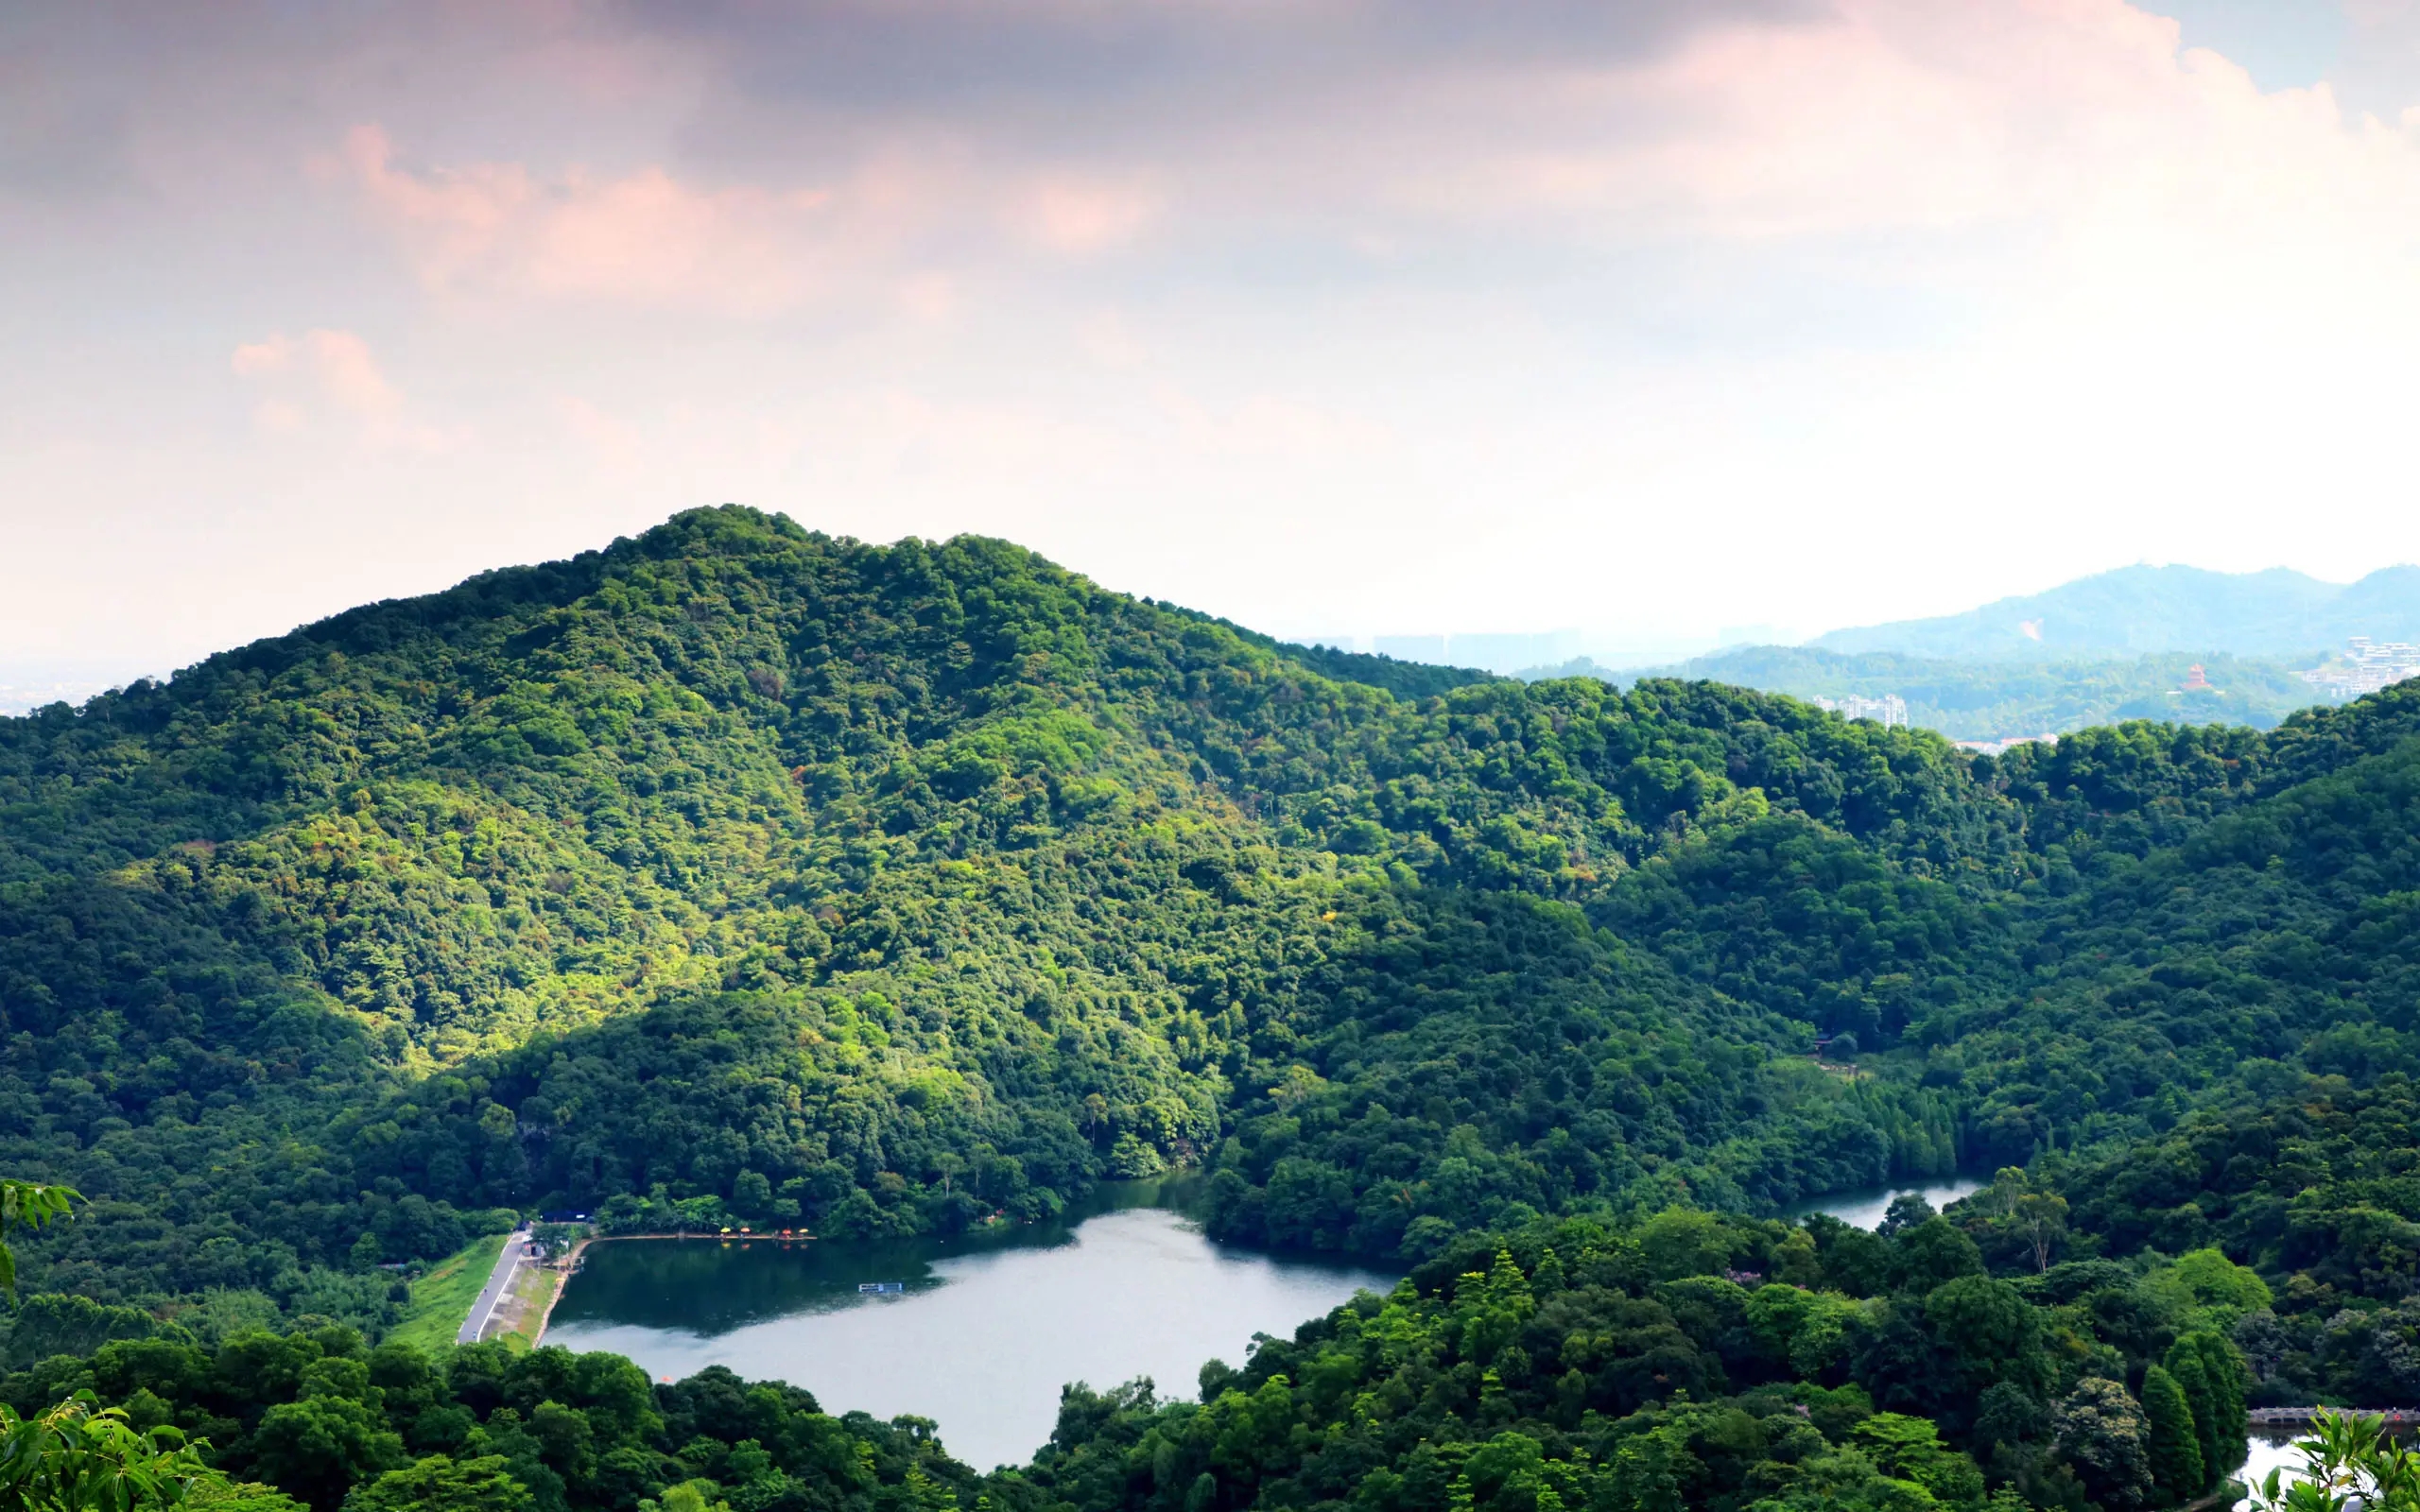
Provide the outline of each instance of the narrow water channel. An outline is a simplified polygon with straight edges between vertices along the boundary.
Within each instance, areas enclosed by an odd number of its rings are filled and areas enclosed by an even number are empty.
[[[1389,1291],[1399,1275],[1358,1266],[1217,1247],[1147,1184],[1121,1184],[1079,1223],[1020,1228],[1007,1235],[868,1245],[635,1240],[595,1243],[554,1314],[545,1341],[576,1349],[622,1352],[658,1378],[680,1378],[719,1363],[747,1379],[781,1379],[812,1390],[826,1410],[931,1417],[950,1452],[977,1467],[1025,1462],[1052,1431],[1062,1384],[1080,1379],[1100,1389],[1149,1375],[1164,1397],[1194,1397],[1200,1366],[1214,1356],[1240,1366],[1255,1332],[1284,1336],[1363,1289]],[[902,1282],[898,1295],[865,1295],[859,1286]]]

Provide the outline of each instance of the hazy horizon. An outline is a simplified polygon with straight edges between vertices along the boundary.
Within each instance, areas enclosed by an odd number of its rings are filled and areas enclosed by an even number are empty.
[[[1180,604],[1184,608],[1235,620],[1248,628],[1292,642],[1435,663],[1483,668],[1508,676],[1585,660],[1605,671],[1630,671],[1677,663],[1720,652],[1762,645],[1798,646],[1841,630],[1865,627],[1844,623],[1802,629],[1771,625],[1720,627],[1711,632],[1627,633],[1617,630],[1564,625],[1544,629],[1492,627],[1437,629],[1393,627],[1356,632],[1299,632],[1240,619],[1213,605]],[[307,622],[185,656],[46,657],[12,655],[0,645],[0,715],[18,713],[56,701],[75,702],[140,678],[164,679],[207,657],[261,639],[302,628]],[[1505,655],[1501,642],[1560,642],[1533,658]],[[2191,564],[2145,561],[2102,570],[2109,573],[2132,567],[2195,567]],[[2045,585],[2034,593],[2052,591],[2103,573]],[[1081,574],[1080,564],[1061,561],[1057,564]],[[2293,569],[2263,568],[2237,576]],[[1979,603],[1948,613],[1990,607]],[[2351,586],[2316,579],[2326,587]],[[2002,597],[2027,597],[2024,590]],[[1439,642],[1433,648],[1412,643]],[[500,563],[501,568],[533,563]]]

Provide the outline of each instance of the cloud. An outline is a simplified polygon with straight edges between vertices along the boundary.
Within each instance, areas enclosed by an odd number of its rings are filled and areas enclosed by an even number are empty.
[[[332,428],[377,446],[406,446],[423,450],[441,449],[450,441],[444,432],[411,419],[403,393],[389,380],[365,339],[352,330],[311,329],[298,338],[280,334],[235,348],[229,360],[230,370],[264,392],[253,412],[256,424],[265,433],[281,436]]]
[[[2019,0],[2003,6],[1945,7],[1925,0],[1845,0],[1824,20],[1777,26],[1728,25],[1701,32],[1670,54],[1639,65],[1525,80],[1522,114],[1533,129],[1467,155],[1456,172],[1393,183],[1441,215],[1517,215],[1528,211],[1661,233],[1682,232],[1740,239],[2019,226],[2113,214],[2263,216],[2310,197],[2298,176],[2318,168],[2330,180],[2387,169],[2373,187],[2408,211],[2411,193],[2391,182],[2396,168],[2369,162],[2382,128],[2345,116],[2326,88],[2262,93],[2246,74],[2216,54],[2183,47],[2175,22],[2114,0]],[[1472,114],[1500,113],[1499,89],[1481,90],[1461,107]]]
[[[2177,23],[2119,0],[1559,5],[1478,10],[1443,3],[1107,6],[1076,0],[834,4],[636,6],[621,13],[646,46],[678,45],[711,74],[679,138],[681,162],[619,178],[501,164],[404,173],[377,135],[356,137],[359,176],[401,215],[465,227],[424,243],[424,269],[492,260],[500,283],[532,292],[788,309],[821,287],[834,301],[909,276],[948,276],[957,293],[1077,261],[1171,298],[1197,278],[1401,275],[1443,284],[1520,278],[1630,251],[1807,258],[1794,273],[1853,291],[2005,290],[2012,279],[2158,280],[2162,258],[2205,270],[2342,253],[2346,240],[2397,246],[2415,219],[2413,129],[2400,118],[2348,112],[2329,87],[2268,92],[2218,54],[2184,46]],[[405,207],[476,185],[476,208],[424,213]]]
[[[2117,0],[2028,0],[1948,7],[1932,0],[1837,0],[1825,5],[1624,6],[1510,18],[1438,6],[1214,7],[1179,0],[1142,13],[1066,0],[978,7],[934,0],[912,6],[807,5],[772,25],[756,8],[635,9],[631,57],[665,52],[667,32],[706,75],[684,125],[659,156],[599,168],[547,152],[408,158],[382,126],[355,125],[322,165],[351,186],[428,290],[493,303],[617,305],[752,320],[807,311],[959,322],[985,301],[1030,301],[1064,267],[1176,298],[1204,279],[1331,267],[1355,278],[1403,268],[1436,284],[1512,277],[1633,250],[1805,259],[1791,274],[1854,293],[1993,289],[2055,277],[2158,279],[2158,261],[2253,269],[2262,281],[2354,242],[2397,245],[2415,223],[2412,129],[2343,110],[2329,88],[2267,92],[2218,54],[2184,47],[2176,23]]]
[[[1139,175],[982,163],[959,150],[908,141],[878,146],[830,186],[806,188],[741,183],[704,188],[655,164],[610,175],[573,164],[546,176],[520,162],[480,162],[456,166],[405,164],[383,128],[366,124],[350,129],[339,151],[318,160],[320,173],[353,184],[370,213],[399,238],[424,285],[441,294],[494,300],[600,303],[704,313],[743,319],[850,304],[865,294],[925,320],[941,318],[957,300],[946,265],[1093,258],[1132,246],[1161,212],[1161,194]]]
[[[2121,0],[1551,0],[1487,7],[1458,0],[555,0],[528,6],[301,9],[239,0],[201,24],[141,0],[101,0],[72,45],[0,46],[0,190],[18,215],[0,246],[0,318],[31,358],[0,374],[0,497],[76,497],[98,520],[196,495],[212,459],[169,437],[214,435],[218,498],[368,533],[441,503],[450,523],[346,558],[373,565],[444,542],[446,570],[580,545],[695,501],[739,498],[873,538],[971,528],[1027,539],[1114,581],[1273,623],[1315,602],[1330,627],[1595,619],[1841,622],[1951,609],[2145,555],[2350,574],[2420,550],[2403,497],[2409,353],[2420,346],[2418,12],[2405,0],[2347,0],[2359,82],[2278,91]],[[211,431],[230,386],[271,445]],[[0,20],[0,41],[67,26]]]
[[[424,282],[440,290],[548,299],[706,306],[742,316],[790,307],[815,290],[821,281],[816,248],[831,196],[824,191],[736,186],[706,191],[683,183],[659,166],[609,177],[573,166],[548,181],[519,163],[475,163],[464,166],[417,168],[398,163],[387,132],[373,124],[351,129],[337,161],[371,210],[402,237]]]
[[[1037,180],[1026,193],[1017,218],[1034,242],[1056,251],[1081,254],[1102,251],[1128,243],[1143,231],[1159,208],[1158,196],[1146,185],[1046,176]]]

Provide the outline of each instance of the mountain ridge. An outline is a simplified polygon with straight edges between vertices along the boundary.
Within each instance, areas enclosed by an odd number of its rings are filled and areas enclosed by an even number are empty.
[[[2420,566],[2399,565],[2377,570],[2350,585],[2331,585],[2282,567],[2246,574],[2225,574],[2188,566],[2138,564],[2074,580],[2038,593],[2007,597],[1962,613],[1830,631],[1807,643],[1810,648],[1854,654],[1884,652],[1932,658],[2032,661],[2130,657],[2150,653],[2222,652],[2242,656],[2318,656],[2360,634],[2381,641],[2420,639]]]
[[[2243,1401],[2399,1400],[2420,1384],[2420,1192],[2408,1168],[2420,971],[2420,683],[2255,728],[2127,720],[1993,757],[1703,679],[1503,680],[1380,660],[1307,657],[1215,618],[1124,596],[1002,541],[861,544],[728,507],[688,513],[605,551],[355,611],[87,703],[0,722],[0,1169],[82,1189],[77,1221],[27,1236],[0,1400],[32,1412],[78,1389],[220,1444],[221,1466],[337,1508],[424,1505],[477,1483],[521,1512],[618,1512],[658,1504],[943,1512],[971,1496],[1008,1512],[1509,1512],[1688,1504],[1733,1512],[2155,1504],[2199,1495],[2241,1456]],[[1075,1384],[1033,1464],[981,1479],[948,1462],[921,1418],[829,1418],[806,1393],[710,1370],[674,1385],[606,1355],[370,1346],[397,1320],[394,1276],[551,1206],[591,1211],[614,1233],[778,1224],[834,1241],[959,1232],[1057,1213],[1097,1180],[1194,1169],[1215,1239],[1399,1262],[1411,1279],[1201,1372],[1200,1403]],[[1900,1201],[1879,1232],[1772,1216],[1813,1193],[1963,1170],[1997,1174],[1947,1215]],[[2152,1477],[2141,1442],[2187,1468]]]
[[[1906,703],[1910,722],[1962,741],[1998,741],[2141,719],[2273,729],[2290,713],[2322,701],[2292,662],[2208,652],[2169,653],[2109,661],[2037,662],[1952,661],[1882,652],[1847,653],[1806,646],[1742,646],[1667,666],[1616,671],[1582,659],[1560,667],[1530,669],[1530,679],[1590,675],[1618,685],[1666,679],[1714,680],[1803,699],[1898,696]],[[2197,664],[2206,687],[2190,688]]]
[[[1213,1159],[1248,1106],[1347,1027],[1369,1038],[1373,1078],[1405,1056],[1525,1055],[1544,1076],[1562,1040],[1523,1045],[1512,1004],[1384,943],[1530,973],[1601,1081],[1672,1089],[1599,1109],[1606,1159],[1566,1163],[1564,1191],[1665,1191],[1702,1180],[1750,1204],[1889,1169],[1892,1129],[1938,1118],[1914,1092],[1851,1109],[1820,1075],[1779,1099],[1764,1088],[1813,1032],[1589,936],[1578,906],[1691,835],[1773,814],[1928,874],[2014,874],[2014,810],[1972,782],[1947,744],[1715,686],[1472,681],[1410,698],[1327,676],[1212,619],[1110,593],[1018,548],[977,538],[866,547],[747,510],[695,511],[609,549],[354,610],[86,704],[0,722],[0,1018],[23,1049],[0,1080],[0,1158],[99,1198],[95,1218],[34,1248],[28,1277],[113,1298],[245,1289],[337,1315],[379,1315],[359,1237],[396,1260],[441,1251],[490,1208],[692,1198],[805,1214],[832,1232],[953,1229],[987,1211],[1045,1212],[1101,1177]],[[1360,1194],[1296,1214],[1286,1154],[1254,1139],[1229,1227],[1384,1250],[1461,1222],[1447,1187],[1362,1212]],[[1435,1164],[1465,1118],[1507,1172],[1546,1131],[1502,1118],[1500,1081],[1482,1075],[1397,1135],[1412,1171]],[[255,1199],[175,1194],[193,1161],[254,1169]],[[614,1026],[663,1007],[709,1024],[697,1050]],[[722,1123],[681,1112],[717,1107],[727,1072],[752,1088]],[[623,1089],[670,1075],[688,1092],[634,1103]],[[1789,1133],[1807,1118],[1864,1132],[1826,1143]],[[1429,678],[1372,658],[1372,676]],[[1553,1180],[1506,1177],[1552,1202]]]

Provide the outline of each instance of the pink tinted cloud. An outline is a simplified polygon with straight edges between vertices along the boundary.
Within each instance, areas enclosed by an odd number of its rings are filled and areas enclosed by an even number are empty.
[[[1054,251],[1082,255],[1108,250],[1133,242],[1161,212],[1161,195],[1140,181],[1119,181],[1100,177],[1060,173],[1038,176],[1011,205],[1013,221],[1036,244]]]
[[[233,349],[229,369],[263,393],[252,413],[259,429],[273,436],[328,429],[377,446],[402,445],[423,450],[442,449],[450,440],[441,430],[412,419],[404,393],[389,379],[365,338],[350,330],[319,328],[295,338],[281,333]]]
[[[2117,0],[2013,0],[2010,4],[1942,6],[1935,0],[1841,0],[1818,20],[1721,25],[1647,62],[1530,76],[1469,76],[1440,86],[1432,111],[1459,141],[1490,144],[1472,151],[1443,147],[1412,174],[1379,175],[1387,197],[1425,216],[1600,227],[1611,234],[1697,235],[1747,239],[2056,222],[2099,215],[2182,215],[2227,222],[2308,207],[2356,179],[2406,213],[2411,144],[2404,132],[2345,116],[2327,87],[2262,93],[2244,71],[2213,53],[2181,46],[2177,23]],[[1481,129],[1488,120],[1521,123],[1514,130]],[[2382,147],[2403,166],[2376,162]]]
[[[607,302],[757,317],[875,292],[886,304],[929,317],[947,266],[1018,257],[1089,258],[1133,246],[1163,213],[1163,194],[1137,173],[986,161],[949,144],[875,142],[833,186],[797,189],[742,182],[705,188],[654,164],[614,176],[576,166],[546,177],[515,161],[431,167],[404,163],[383,128],[363,124],[348,132],[340,151],[317,166],[353,184],[373,216],[395,232],[424,284],[448,294]]]
[[[1202,128],[1132,100],[1069,103],[1093,128],[1034,148],[1011,122],[942,125],[904,110],[833,106],[786,123],[838,154],[817,186],[700,178],[675,164],[610,172],[503,159],[438,166],[406,162],[378,126],[355,127],[331,163],[397,240],[424,285],[452,296],[627,304],[752,318],[809,306],[888,312],[928,324],[952,323],[970,302],[1013,303],[1028,265],[1147,256],[1182,242],[1329,237],[1379,262],[1460,237],[1527,236],[1557,249],[1644,240],[1754,244],[1869,236],[1891,275],[1931,281],[1977,276],[1973,257],[2100,273],[2262,247],[2341,260],[2347,247],[2393,245],[2420,228],[2413,138],[2402,126],[2348,117],[2326,88],[2267,93],[2220,56],[2181,46],[2177,24],[2119,0],[2016,0],[1947,6],[1936,0],[1838,0],[1784,19],[1708,20],[1652,52],[1599,58],[1477,53],[1271,94],[1255,113]]]
[[[441,290],[714,308],[743,315],[767,313],[799,303],[828,282],[829,194],[819,190],[771,190],[749,185],[700,190],[653,166],[614,178],[574,168],[549,181],[517,163],[479,163],[458,168],[418,168],[400,164],[384,129],[370,124],[348,132],[339,162],[372,211],[398,232],[424,282]]]
[[[254,378],[281,375],[300,376],[334,407],[359,418],[390,417],[402,407],[402,396],[383,373],[364,338],[347,330],[314,329],[298,339],[279,334],[259,342],[238,346],[231,357],[231,369],[240,376]]]

